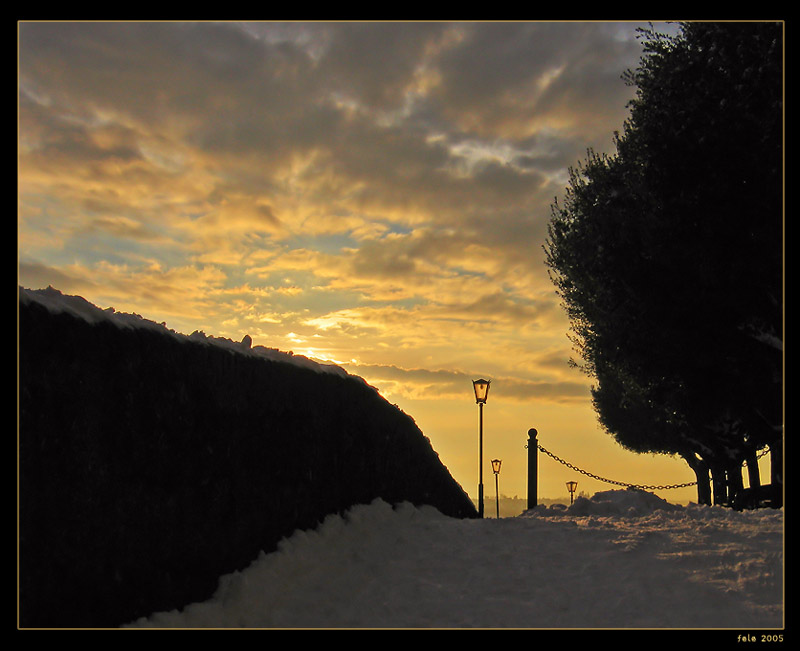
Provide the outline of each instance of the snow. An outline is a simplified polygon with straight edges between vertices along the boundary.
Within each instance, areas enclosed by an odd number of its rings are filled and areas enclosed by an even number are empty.
[[[352,507],[344,516],[330,515],[314,530],[298,531],[281,541],[276,552],[262,553],[247,568],[222,577],[212,599],[176,610],[156,613],[129,624],[125,628],[439,628],[614,629],[657,628],[706,629],[774,629],[783,627],[783,511],[768,509],[740,512],[716,506],[674,505],[641,490],[615,490],[577,498],[572,505],[539,506],[516,517],[495,519],[458,519],[445,516],[432,507],[416,507],[406,503],[393,507],[381,500]]]
[[[185,341],[217,346],[238,354],[251,355],[274,361],[288,363],[307,368],[320,373],[330,373],[364,382],[363,378],[350,374],[340,366],[318,362],[303,356],[258,345],[252,347],[252,338],[246,334],[240,343],[226,338],[210,336],[201,331],[196,331],[189,335],[182,334],[166,327],[166,323],[157,323],[134,313],[117,312],[113,307],[102,309],[78,296],[66,295],[51,286],[47,288],[34,290],[19,287],[19,298],[21,305],[33,302],[40,304],[52,313],[67,313],[93,324],[104,322],[111,323],[121,328],[141,328],[155,331]]]

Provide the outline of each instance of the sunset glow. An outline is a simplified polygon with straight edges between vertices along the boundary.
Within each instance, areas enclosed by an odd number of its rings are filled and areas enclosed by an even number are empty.
[[[18,185],[18,282],[28,289],[51,286],[105,308],[136,313],[187,335],[196,330],[237,341],[249,334],[254,343],[334,363],[363,378],[414,419],[455,479],[475,498],[478,479],[478,413],[471,381],[483,376],[492,382],[484,414],[484,495],[494,496],[491,458],[501,459],[500,494],[527,495],[527,430],[535,426],[542,446],[589,473],[626,483],[669,485],[694,481],[695,475],[681,459],[628,453],[599,428],[590,400],[591,379],[570,366],[569,324],[544,265],[543,245],[552,202],[565,191],[568,168],[583,159],[588,149],[612,153],[613,134],[622,128],[633,91],[620,77],[642,54],[635,23],[582,22],[144,23],[23,22],[19,24]],[[578,480],[577,494],[615,488],[539,454],[539,497],[568,497],[565,481]],[[697,501],[696,488],[652,491],[671,502]]]

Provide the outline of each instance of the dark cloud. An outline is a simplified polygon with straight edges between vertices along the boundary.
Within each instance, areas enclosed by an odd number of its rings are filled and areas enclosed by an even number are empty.
[[[111,108],[147,119],[166,118],[174,111],[203,114],[216,105],[216,97],[241,85],[269,78],[261,74],[264,69],[264,52],[257,44],[226,24],[135,22],[56,22],[52,23],[21,23],[20,28],[20,70],[22,82],[45,86],[54,99],[77,104],[90,104],[98,108]]]
[[[311,191],[319,202],[353,201],[359,209],[372,213],[423,212],[443,224],[459,220],[467,214],[528,210],[550,173],[572,163],[599,138],[609,139],[613,129],[621,126],[623,95],[619,74],[634,61],[636,44],[615,37],[616,26],[602,23],[322,23],[237,25],[232,23],[22,23],[20,30],[20,77],[24,96],[39,98],[39,128],[50,146],[73,147],[77,158],[90,156],[93,142],[77,131],[70,136],[66,116],[123,121],[129,115],[136,129],[153,137],[176,138],[212,157],[220,167],[240,165],[225,172],[226,185],[240,183],[242,192],[255,193],[265,187],[277,192],[274,177],[300,156],[315,157],[302,174],[317,181]],[[517,151],[507,160],[481,159],[467,166],[451,149],[466,137],[470,125],[475,136]],[[531,133],[534,118],[550,113],[592,126],[577,142],[575,133]],[[554,70],[561,72],[545,90],[536,90],[543,77]],[[24,135],[29,127],[28,104],[21,120]],[[417,89],[420,74],[432,77],[428,85]]]
[[[472,380],[478,375],[449,370],[407,369],[392,365],[346,364],[348,369],[370,381],[378,383],[385,382],[396,383],[397,387],[405,387],[400,392],[419,398],[436,400],[448,397],[462,397],[470,391]],[[565,381],[528,380],[516,378],[501,377],[492,379],[492,393],[495,400],[556,402],[560,403],[585,402],[589,395],[589,388],[585,383]]]
[[[76,235],[83,236],[91,234],[104,234],[112,237],[133,240],[156,240],[160,238],[159,234],[141,223],[133,220],[106,215],[92,218],[83,226],[76,231]],[[94,206],[94,212],[100,212],[105,206]]]
[[[317,85],[340,93],[345,97],[352,98],[372,109],[392,109],[403,102],[405,94],[426,54],[428,47],[439,38],[447,27],[445,23],[427,22],[344,22],[324,25],[326,47],[315,70],[314,78]]]
[[[65,116],[32,100],[23,92],[20,101],[20,134],[25,156],[40,166],[55,167],[61,164],[71,167],[101,163],[113,160],[123,163],[141,160],[141,155],[136,143],[136,134],[125,126],[112,124],[108,125],[93,124],[91,118],[81,119],[77,115]]]
[[[21,260],[18,266],[18,276],[22,285],[29,289],[43,289],[50,285],[67,293],[83,291],[94,289],[81,277],[77,277],[61,268],[41,263],[37,261]]]
[[[528,301],[522,302],[511,297],[508,293],[498,291],[483,295],[471,302],[457,306],[458,310],[473,316],[477,319],[497,320],[520,324],[529,323],[537,320],[554,309],[553,301]]]
[[[549,66],[560,66],[564,57],[560,54],[568,26],[556,24],[523,23],[478,23],[460,24],[458,28],[461,38],[457,45],[447,49],[437,58],[436,65],[443,75],[439,98],[452,110],[463,110],[473,107],[485,108],[504,97],[526,92],[529,88]]]
[[[436,63],[442,74],[442,82],[435,92],[442,111],[485,132],[503,127],[521,130],[526,124],[549,115],[565,120],[590,112],[605,119],[619,120],[628,95],[620,77],[623,71],[635,64],[641,51],[635,40],[618,38],[622,28],[632,34],[635,25],[623,26],[612,23],[477,23],[461,26],[464,38],[457,46],[444,51]]]

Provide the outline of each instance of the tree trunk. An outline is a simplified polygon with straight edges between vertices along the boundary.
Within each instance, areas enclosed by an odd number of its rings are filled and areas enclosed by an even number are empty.
[[[698,504],[711,506],[712,502],[712,495],[710,477],[708,465],[702,460],[701,464],[696,471],[698,498]]]
[[[681,455],[696,475],[697,483],[698,504],[703,505],[711,505],[711,496],[712,496],[709,472],[709,467],[707,463],[693,454],[689,453],[684,455]]]
[[[728,497],[727,474],[724,468],[718,466],[712,463],[710,467],[712,477],[713,489],[713,505],[728,506]]]
[[[758,462],[758,455],[756,450],[752,449],[747,452],[746,457],[749,485],[753,492],[757,495],[759,491],[757,490],[761,487],[760,472]]]
[[[740,464],[736,466],[728,469],[726,473],[728,486],[728,501],[730,506],[737,510],[742,510],[743,486],[742,469]]]
[[[746,458],[749,486],[748,504],[748,508],[759,508],[761,504],[762,493],[761,486],[760,470],[758,464],[758,454],[756,449],[751,449],[746,452]]]

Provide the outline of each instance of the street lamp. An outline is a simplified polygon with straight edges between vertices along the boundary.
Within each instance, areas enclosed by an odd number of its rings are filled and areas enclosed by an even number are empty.
[[[491,462],[496,481],[496,509],[497,517],[499,520],[499,475],[501,464],[501,459],[493,459]]]
[[[567,488],[570,493],[570,504],[574,503],[573,502],[573,496],[577,486],[577,481],[567,481],[566,484]]]
[[[479,475],[478,498],[478,505],[479,517],[482,518],[484,513],[483,496],[482,467],[483,431],[483,407],[487,400],[490,382],[489,380],[480,379],[473,381],[473,385],[477,404],[479,405],[480,422],[479,437]]]

